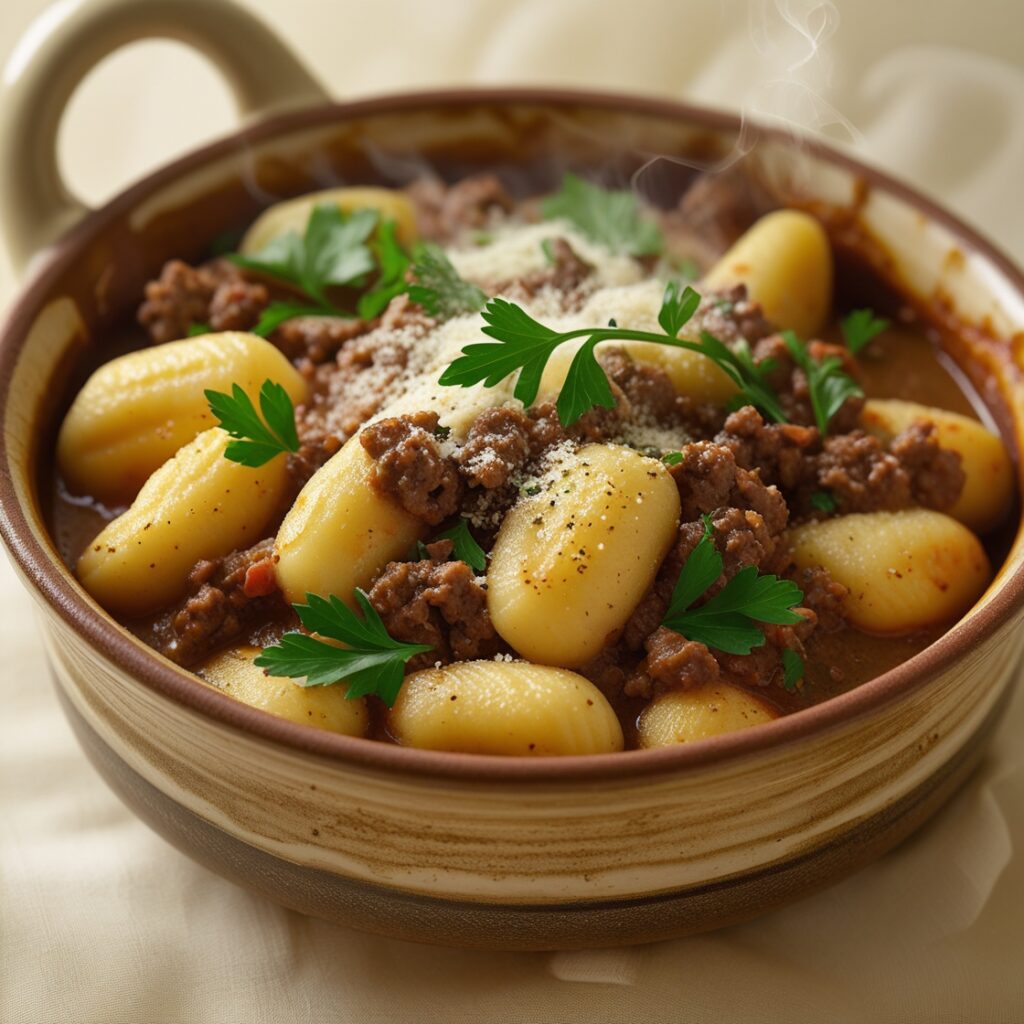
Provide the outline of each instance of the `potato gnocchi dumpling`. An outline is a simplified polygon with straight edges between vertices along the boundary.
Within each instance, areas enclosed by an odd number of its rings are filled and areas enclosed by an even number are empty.
[[[276,346],[251,333],[226,332],[176,341],[126,354],[107,363],[94,372],[77,395],[61,427],[57,444],[57,460],[63,479],[73,493],[90,495],[112,507],[130,502],[147,478],[181,447],[217,423],[203,394],[206,389],[227,392],[237,383],[254,402],[265,379],[282,385],[296,404],[305,399],[307,384]]]
[[[964,613],[981,594],[992,575],[988,558],[976,535],[951,517],[930,510],[912,509],[902,511],[847,515],[798,527],[791,535],[795,563],[802,568],[825,567],[835,581],[849,589],[843,603],[849,622],[871,633],[908,633],[954,619]]]
[[[794,210],[782,210],[765,215],[726,252],[704,278],[703,285],[713,288],[726,288],[739,284],[745,284],[749,298],[760,304],[769,320],[792,329],[803,337],[812,337],[825,325],[831,305],[833,270],[831,249],[827,235],[819,222],[809,214]]]
[[[92,542],[78,561],[76,573],[86,590],[106,608],[123,614],[142,615],[168,605],[187,589],[189,572],[199,561],[215,558],[258,541],[280,506],[289,482],[286,461],[282,455],[260,468],[250,468],[224,458],[228,435],[215,427],[200,434],[151,475],[128,510],[110,522]]]
[[[349,736],[363,736],[368,732],[370,717],[365,698],[346,699],[344,686],[319,686],[305,687],[287,678],[271,677],[252,663],[261,650],[255,647],[243,646],[222,651],[203,663],[197,671],[200,676],[223,692],[242,702],[293,722]]]
[[[671,691],[654,698],[638,716],[637,729],[639,746],[644,749],[693,742],[754,726],[778,718],[778,712],[754,693],[722,680],[699,688]]]
[[[1003,441],[977,421],[956,413],[916,403],[890,399],[867,401],[861,418],[866,430],[888,440],[920,421],[935,424],[940,446],[958,453],[966,480],[960,496],[949,510],[949,514],[976,532],[983,533],[992,529],[1007,517],[1012,507],[1014,498],[1014,480],[1013,467]]]
[[[624,747],[621,725],[605,697],[590,681],[573,672],[524,662],[472,661],[416,672],[406,678],[400,696],[388,716],[388,730],[399,744],[425,749],[514,756],[574,755],[614,752]]]
[[[278,530],[275,544],[278,560],[276,568],[277,581],[289,602],[302,602],[309,593],[325,596],[334,594],[351,603],[354,587],[366,588],[374,577],[389,561],[404,556],[426,532],[425,525],[372,485],[373,463],[356,436],[349,440],[308,482],[298,495]]]
[[[521,498],[506,516],[494,546],[488,578],[488,609],[498,633],[524,657],[543,664],[575,667],[588,661],[619,633],[652,581],[677,529],[680,508],[678,492],[664,465],[624,447],[590,444],[579,451],[532,495]]]
[[[581,756],[695,743],[769,722],[859,685],[926,647],[982,596],[1007,539],[997,528],[1017,502],[1015,468],[1006,444],[976,421],[902,396],[956,406],[955,379],[917,324],[890,331],[886,285],[834,256],[826,227],[808,212],[768,208],[763,190],[730,175],[696,180],[673,208],[656,208],[630,188],[606,188],[572,173],[548,196],[515,197],[496,173],[449,183],[426,177],[398,190],[369,185],[322,190],[274,204],[249,226],[238,251],[192,267],[176,259],[148,287],[136,321],[155,343],[176,335],[185,323],[230,323],[267,334],[225,333],[148,346],[100,366],[73,401],[56,446],[55,539],[87,592],[156,651],[246,704],[350,738],[428,750],[516,757]],[[912,383],[893,347],[917,331]],[[965,334],[948,351],[968,354],[977,340]]]

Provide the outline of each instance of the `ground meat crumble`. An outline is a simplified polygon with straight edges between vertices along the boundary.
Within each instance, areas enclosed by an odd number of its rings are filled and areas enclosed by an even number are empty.
[[[189,574],[187,596],[176,606],[157,619],[152,628],[153,645],[173,661],[188,668],[200,663],[211,651],[244,637],[247,632],[272,619],[284,616],[289,611],[275,581],[273,538],[269,538],[248,549],[237,551],[223,558],[199,561]]]
[[[409,662],[409,670],[452,661],[492,657],[503,646],[491,623],[487,610],[486,592],[465,562],[451,560],[452,546],[451,541],[440,541],[427,547],[428,558],[417,561],[388,563],[367,595],[392,637],[403,642],[429,645],[433,649]]]
[[[772,423],[750,405],[732,411],[678,393],[667,373],[612,345],[597,350],[616,402],[613,409],[594,408],[566,429],[550,400],[526,409],[514,401],[482,411],[461,438],[450,438],[433,411],[374,419],[407,376],[435,322],[404,294],[373,320],[302,316],[280,324],[269,338],[308,379],[309,398],[295,410],[301,449],[289,457],[291,496],[354,435],[371,462],[371,485],[421,522],[428,538],[465,515],[479,543],[489,550],[503,517],[555,450],[608,441],[639,447],[637,425],[669,432],[679,456],[670,469],[682,506],[678,533],[654,580],[617,636],[581,671],[612,699],[650,699],[668,690],[700,687],[720,679],[758,689],[780,681],[785,650],[804,657],[813,635],[844,629],[842,602],[847,591],[821,568],[796,570],[785,538],[788,525],[824,514],[816,497],[825,491],[843,514],[920,506],[946,511],[957,500],[965,480],[958,455],[940,447],[934,426],[921,421],[887,442],[861,429],[862,397],[847,398],[823,438],[815,424],[806,377],[759,306],[741,286],[705,296],[690,328],[709,331],[726,344],[747,343],[790,422]],[[509,652],[489,620],[486,581],[454,557],[450,540],[428,544],[425,557],[389,562],[371,583],[367,596],[393,638],[433,648],[409,663],[409,669]],[[152,625],[153,645],[181,665],[196,666],[211,652],[272,623],[295,621],[276,585],[272,540],[194,567],[185,597]],[[764,626],[765,643],[748,655],[727,654],[686,638],[662,625],[678,575],[705,532],[707,516],[723,573],[697,601],[706,603],[746,566],[792,579],[803,592],[798,624]],[[148,287],[137,317],[155,344],[183,338],[201,324],[215,331],[252,329],[280,290],[222,258],[194,267],[172,260]],[[516,206],[498,177],[484,173],[449,186],[421,179],[407,189],[423,237],[443,243],[461,241],[505,218]],[[554,238],[545,268],[502,282],[497,289],[516,302],[553,294],[564,310],[576,310],[594,287],[595,269],[563,238]],[[707,187],[693,191],[662,223],[683,249]],[[722,231],[707,244],[720,251],[754,216],[724,191],[710,197],[731,206],[736,223],[716,220]],[[846,348],[811,340],[811,357],[838,356],[855,379],[858,370]],[[711,249],[694,249],[705,263]]]

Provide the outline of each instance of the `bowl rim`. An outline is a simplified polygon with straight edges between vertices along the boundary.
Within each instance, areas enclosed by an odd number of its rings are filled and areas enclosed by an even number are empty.
[[[997,576],[986,604],[918,654],[877,677],[831,699],[753,728],[672,747],[601,754],[520,758],[415,749],[296,724],[230,698],[143,645],[72,587],[66,570],[34,536],[12,483],[6,438],[0,430],[0,531],[10,556],[30,586],[70,629],[141,685],[236,730],[301,752],[368,770],[467,782],[551,784],[668,774],[746,757],[843,726],[922,686],[1005,625],[1024,602],[1024,563]],[[709,130],[738,132],[743,119],[737,114],[662,98],[584,90],[498,87],[445,89],[398,93],[289,111],[246,125],[165,164],[90,213],[33,261],[29,280],[21,287],[0,328],[0,409],[6,408],[6,394],[37,305],[77,252],[95,234],[146,197],[185,173],[255,142],[324,124],[369,116],[487,105],[586,108],[675,119]],[[821,160],[856,174],[870,185],[900,199],[950,231],[964,248],[987,259],[1024,297],[1024,271],[973,228],[913,188],[818,139],[757,123],[757,136],[801,148]]]

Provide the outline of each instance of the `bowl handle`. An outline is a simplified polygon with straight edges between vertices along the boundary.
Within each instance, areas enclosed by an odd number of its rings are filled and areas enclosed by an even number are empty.
[[[58,167],[56,147],[58,127],[67,102],[84,76],[103,58],[124,45],[143,38],[160,37],[181,41],[206,54],[226,78],[242,116],[262,116],[290,107],[328,103],[328,94],[271,28],[232,0],[63,0],[46,10],[27,30],[8,61],[0,94],[0,224],[12,261],[20,270],[37,251],[49,245],[90,211],[65,186]]]

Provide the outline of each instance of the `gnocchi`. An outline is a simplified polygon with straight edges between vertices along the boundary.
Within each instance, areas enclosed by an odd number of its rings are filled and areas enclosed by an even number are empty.
[[[149,477],[129,509],[109,523],[92,542],[77,563],[77,574],[84,588],[105,608],[135,617],[168,605],[185,591],[189,571],[199,560],[215,558],[259,541],[282,501],[289,481],[285,457],[281,456],[255,470],[224,458],[228,435],[217,427],[204,432],[182,448]]]
[[[65,483],[74,494],[88,494],[113,507],[130,502],[147,478],[181,447],[216,423],[203,394],[205,389],[228,391],[236,383],[255,401],[266,378],[282,385],[294,403],[304,400],[307,387],[302,377],[277,348],[253,333],[225,332],[176,341],[133,352],[110,361],[94,372],[79,392],[63,422],[57,441],[57,461]]]
[[[397,701],[388,716],[388,729],[398,743],[424,749],[513,756],[577,755],[613,752],[623,748],[623,736],[619,720],[601,692],[585,678],[567,670],[518,662],[494,661],[472,661],[416,672],[407,677]]]
[[[951,620],[965,612],[983,591],[991,575],[989,560],[979,540],[970,530],[949,516],[923,508],[848,515],[803,525],[792,532],[793,558],[800,568],[823,567],[849,591],[843,602],[847,619],[859,628],[872,633],[906,633]]]
[[[757,695],[728,682],[721,681],[698,688],[667,691],[654,699],[643,709],[637,720],[638,745],[645,749],[693,742],[751,727],[778,718],[778,712]]]
[[[781,210],[763,216],[725,253],[704,278],[704,285],[718,290],[745,283],[749,298],[761,305],[768,319],[781,327],[792,329],[803,337],[813,337],[824,325],[831,305],[833,272],[831,248],[826,234],[819,221],[808,214],[794,210]]]
[[[206,661],[197,671],[200,676],[223,692],[241,702],[296,723],[349,736],[364,736],[369,728],[370,718],[365,698],[346,699],[344,686],[321,686],[305,687],[291,680],[268,676],[252,662],[261,650],[255,647],[243,646],[222,651]]]
[[[868,400],[861,415],[864,427],[887,442],[916,422],[925,421],[935,425],[940,446],[958,453],[965,478],[964,489],[948,513],[976,532],[983,533],[997,526],[1008,514],[1013,504],[1014,490],[1013,466],[1002,440],[977,421],[953,412],[901,400]]]
[[[400,192],[391,189],[366,186],[356,186],[330,189],[301,196],[276,203],[261,214],[247,231],[240,245],[240,252],[250,255],[262,249],[272,240],[288,232],[293,232],[301,236],[305,230],[310,214],[317,205],[332,203],[348,214],[362,209],[374,209],[380,211],[381,217],[395,221],[398,240],[408,246],[417,240],[418,234],[415,214],[409,199]]]
[[[715,195],[696,184],[676,210],[655,210],[628,189],[610,192],[567,174],[559,195],[519,204],[492,174],[461,183],[327,189],[273,205],[246,231],[225,291],[219,264],[171,264],[149,288],[137,321],[155,343],[196,322],[251,324],[284,318],[266,340],[233,331],[148,347],[100,366],[75,399],[57,440],[57,485],[38,496],[53,503],[54,540],[96,601],[152,648],[238,700],[301,725],[426,750],[518,757],[591,755],[693,743],[767,723],[868,679],[922,649],[984,593],[1003,534],[985,536],[1016,503],[1014,466],[1003,442],[975,421],[901,396],[949,396],[950,376],[915,323],[900,329],[915,364],[912,386],[890,343],[873,346],[864,387],[891,400],[862,400],[851,360],[833,360],[816,375],[789,338],[791,360],[766,361],[765,331],[793,329],[805,339],[874,332],[879,318],[869,309],[843,324],[833,306],[833,256],[824,227],[806,212],[779,209],[758,219],[699,281],[675,261],[716,251],[736,235],[735,216],[701,229],[721,214]],[[966,487],[946,454],[914,432],[899,445],[892,439],[921,418],[935,424],[941,446],[960,453]],[[840,266],[843,308],[878,292],[845,260]],[[234,384],[255,399],[267,380],[280,384],[257,409],[231,395]],[[310,216],[321,202],[372,217]],[[396,224],[394,235],[367,233],[372,222]],[[970,354],[976,340],[966,335],[950,352]],[[913,494],[952,514],[915,508]],[[696,297],[680,290],[678,275],[694,280]],[[741,284],[750,302],[728,301]]]
[[[289,602],[302,602],[308,593],[324,596],[334,594],[351,604],[355,587],[366,587],[385,564],[406,554],[425,533],[424,524],[374,488],[371,478],[373,463],[356,436],[350,439],[305,485],[280,525],[275,544],[278,561],[276,569],[277,580]]]
[[[488,609],[497,632],[525,658],[548,665],[574,667],[586,663],[617,635],[649,586],[675,535],[680,511],[679,494],[664,465],[623,446],[586,445],[534,495],[522,498],[506,516],[494,546],[488,578]]]

